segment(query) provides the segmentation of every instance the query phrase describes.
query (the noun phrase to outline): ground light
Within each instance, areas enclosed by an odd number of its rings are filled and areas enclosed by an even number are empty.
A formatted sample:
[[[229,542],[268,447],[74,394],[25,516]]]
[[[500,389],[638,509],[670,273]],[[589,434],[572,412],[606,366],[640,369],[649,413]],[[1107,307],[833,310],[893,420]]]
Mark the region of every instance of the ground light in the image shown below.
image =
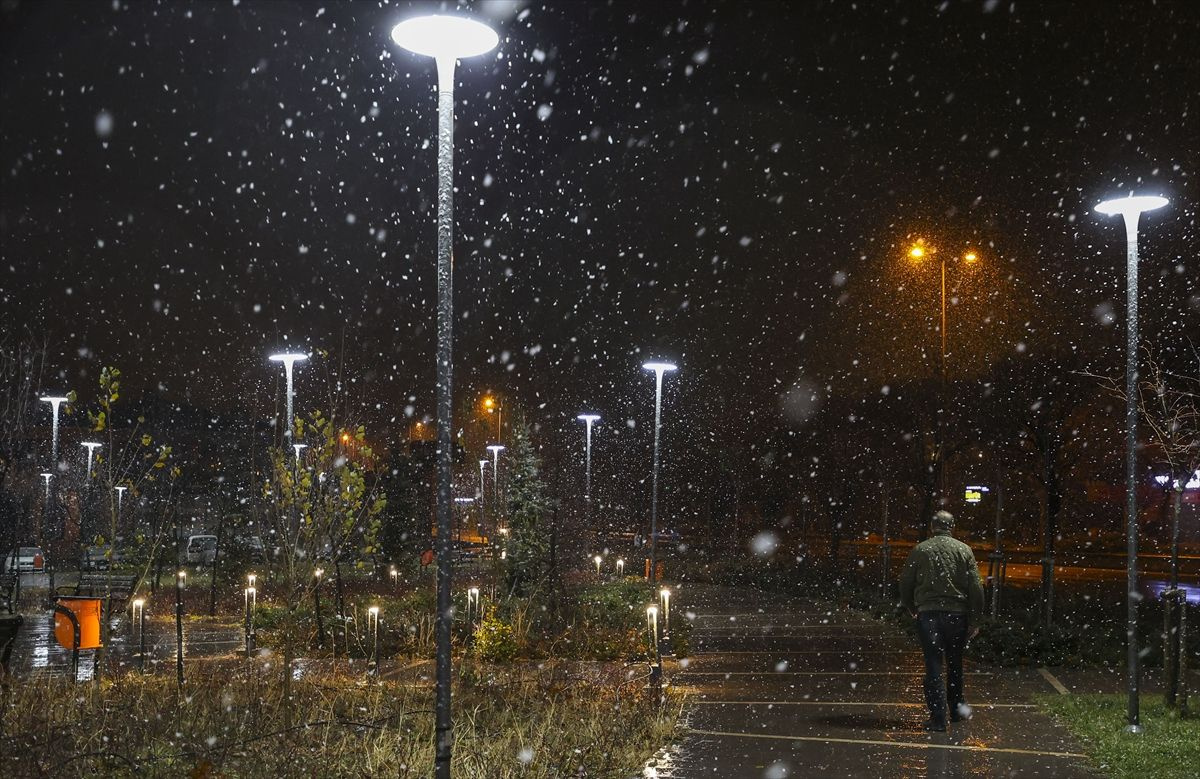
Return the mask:
[[[438,299],[436,341],[437,493],[436,506],[437,528],[437,590],[435,731],[436,735],[435,773],[438,779],[450,779],[452,739],[451,689],[452,677],[452,547],[451,543],[452,417],[452,374],[453,305],[452,292],[454,76],[456,59],[480,55],[492,50],[499,43],[496,32],[478,21],[458,16],[432,15],[406,19],[391,29],[392,40],[403,49],[435,59],[438,79],[437,214],[437,287]]]
[[[184,684],[184,668],[183,659],[184,655],[183,632],[183,591],[186,580],[186,571],[180,570],[177,574],[175,585],[176,658],[177,683],[181,688]]]
[[[1127,731],[1141,733],[1139,706],[1140,664],[1136,637],[1138,603],[1137,580],[1137,478],[1136,469],[1138,374],[1137,361],[1138,329],[1137,303],[1138,281],[1138,253],[1137,232],[1140,213],[1168,205],[1167,199],[1159,196],[1131,196],[1103,201],[1094,208],[1097,212],[1106,215],[1122,215],[1126,230],[1127,317],[1126,324],[1126,458],[1125,521],[1127,532],[1127,675],[1128,690]]]
[[[132,622],[138,626],[139,644],[139,671],[144,673],[146,657],[145,640],[145,599],[141,598],[133,599],[132,605],[133,607],[133,618]]]

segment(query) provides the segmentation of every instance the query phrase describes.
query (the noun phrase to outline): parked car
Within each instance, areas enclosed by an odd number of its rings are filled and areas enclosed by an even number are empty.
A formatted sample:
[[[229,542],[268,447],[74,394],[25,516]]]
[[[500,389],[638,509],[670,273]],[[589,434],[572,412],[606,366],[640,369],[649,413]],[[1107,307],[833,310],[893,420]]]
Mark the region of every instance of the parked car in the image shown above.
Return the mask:
[[[10,551],[4,560],[3,570],[7,573],[26,572],[43,572],[45,568],[45,560],[43,550],[39,547],[17,547]]]
[[[81,561],[81,570],[106,570],[120,561],[120,553],[112,544],[90,546],[85,549]]]
[[[213,535],[190,535],[185,550],[185,558],[187,563],[193,565],[212,564],[215,559],[217,551],[217,537]]]

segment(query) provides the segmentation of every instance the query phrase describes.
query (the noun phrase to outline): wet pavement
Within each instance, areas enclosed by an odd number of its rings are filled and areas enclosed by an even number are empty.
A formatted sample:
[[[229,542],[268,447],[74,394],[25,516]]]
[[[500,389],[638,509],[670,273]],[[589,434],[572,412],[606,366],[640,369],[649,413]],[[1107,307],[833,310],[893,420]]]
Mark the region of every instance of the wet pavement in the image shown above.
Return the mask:
[[[690,616],[693,625],[691,657],[680,661],[669,682],[689,694],[685,737],[647,768],[644,776],[665,779],[717,778],[776,779],[799,777],[962,777],[966,776],[1093,777],[1077,743],[1031,703],[1031,694],[1056,692],[1050,681],[1035,669],[1005,669],[966,664],[965,686],[975,716],[968,722],[952,724],[946,734],[927,734],[922,728],[926,718],[922,693],[923,663],[918,645],[895,627],[853,611],[832,611],[814,601],[728,588],[694,586],[679,589],[673,614]]]
[[[33,613],[25,611],[25,621],[17,637],[12,656],[12,672],[19,677],[70,675],[71,670],[71,652],[58,644],[53,635],[53,613],[48,611]],[[228,656],[244,651],[244,635],[241,626],[213,619],[184,619],[184,660]],[[149,668],[170,668],[175,661],[176,641],[174,621],[154,619],[146,622],[146,663]],[[139,665],[140,643],[136,627],[124,616],[112,619],[107,662],[120,668],[133,668]],[[92,679],[96,651],[81,649],[77,680],[82,681]]]

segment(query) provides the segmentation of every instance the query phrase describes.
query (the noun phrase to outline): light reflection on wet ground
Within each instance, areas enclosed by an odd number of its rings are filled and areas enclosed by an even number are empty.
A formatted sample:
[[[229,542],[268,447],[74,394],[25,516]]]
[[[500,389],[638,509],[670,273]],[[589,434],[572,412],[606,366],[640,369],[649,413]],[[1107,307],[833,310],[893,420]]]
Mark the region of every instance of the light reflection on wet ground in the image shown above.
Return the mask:
[[[51,675],[70,675],[71,652],[58,644],[53,635],[53,614],[47,610],[36,614],[25,613],[25,622],[18,634],[12,657],[12,672],[18,676]],[[239,627],[193,620],[184,620],[184,658],[214,657],[238,652],[244,648],[242,631]],[[112,619],[107,661],[121,667],[136,667],[138,663],[139,644],[137,635],[127,619],[120,617]],[[153,666],[174,663],[176,647],[174,622],[168,620],[155,620],[147,623],[146,647],[148,665]],[[92,679],[95,651],[82,649],[79,658],[78,681]]]

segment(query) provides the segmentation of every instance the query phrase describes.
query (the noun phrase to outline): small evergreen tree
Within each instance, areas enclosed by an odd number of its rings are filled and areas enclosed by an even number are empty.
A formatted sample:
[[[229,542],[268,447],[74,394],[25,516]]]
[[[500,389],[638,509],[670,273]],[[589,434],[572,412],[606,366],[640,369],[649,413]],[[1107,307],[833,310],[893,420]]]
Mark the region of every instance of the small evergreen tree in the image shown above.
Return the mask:
[[[549,558],[549,515],[552,503],[540,474],[540,460],[535,451],[525,419],[516,419],[513,424],[509,473],[505,494],[509,524],[509,534],[507,550],[506,583],[511,594],[524,594],[538,583],[548,568]]]

